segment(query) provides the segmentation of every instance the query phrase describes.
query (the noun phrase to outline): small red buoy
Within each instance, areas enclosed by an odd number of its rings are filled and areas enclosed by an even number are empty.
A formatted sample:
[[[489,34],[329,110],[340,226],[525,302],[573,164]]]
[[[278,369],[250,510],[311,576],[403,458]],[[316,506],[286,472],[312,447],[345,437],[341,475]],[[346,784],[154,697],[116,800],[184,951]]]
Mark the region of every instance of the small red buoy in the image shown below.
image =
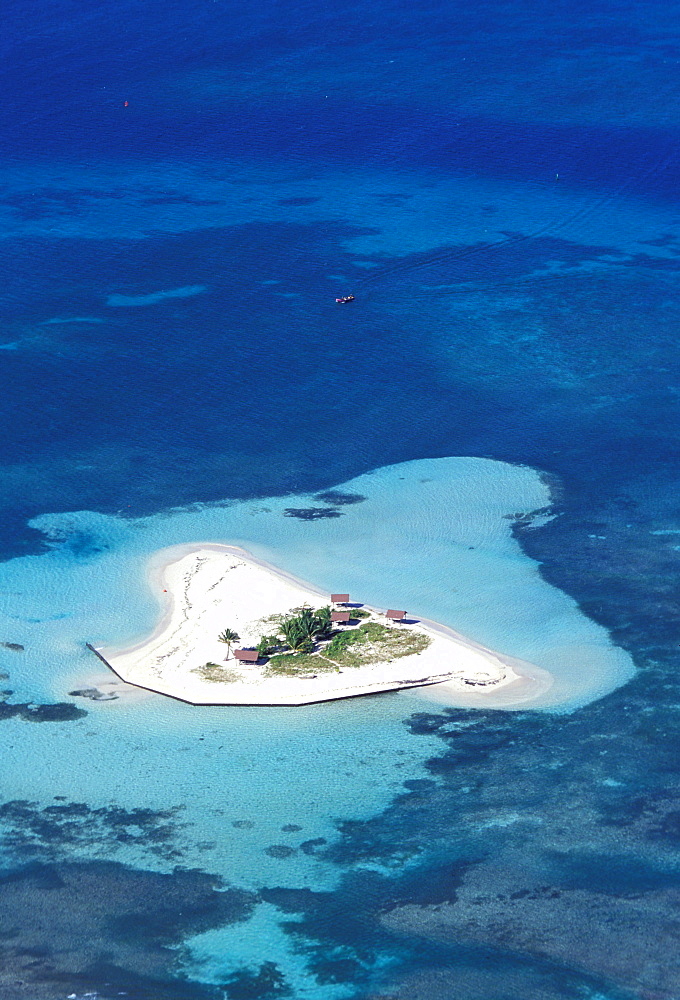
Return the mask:
[[[124,103],[124,107],[128,107],[129,106],[129,102],[126,100]]]

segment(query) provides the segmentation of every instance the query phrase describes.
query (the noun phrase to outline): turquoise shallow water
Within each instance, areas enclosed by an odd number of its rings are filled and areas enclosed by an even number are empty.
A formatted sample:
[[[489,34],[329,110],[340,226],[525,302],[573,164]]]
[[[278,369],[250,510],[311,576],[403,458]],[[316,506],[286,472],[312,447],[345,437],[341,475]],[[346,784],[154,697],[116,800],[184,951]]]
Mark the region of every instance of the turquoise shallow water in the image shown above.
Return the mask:
[[[582,705],[624,683],[633,673],[631,660],[568,597],[544,581],[511,533],[515,518],[524,515],[540,524],[549,516],[549,490],[533,470],[485,460],[460,458],[417,461],[379,469],[316,496],[292,496],[185,510],[133,521],[86,512],[42,516],[33,523],[50,541],[52,551],[3,564],[0,577],[4,599],[2,631],[26,650],[3,652],[16,702],[67,701],[69,693],[107,678],[84,643],[119,644],[151,631],[160,613],[145,584],[145,563],[157,548],[188,541],[229,541],[325,589],[347,589],[359,599],[380,606],[394,604],[447,624],[477,640],[554,672],[555,684],[543,702],[559,712]],[[403,718],[428,706],[407,693],[294,709],[197,709],[143,692],[137,701],[83,702],[89,714],[79,721],[31,726],[19,720],[7,721],[5,797],[28,800],[45,808],[60,794],[93,810],[106,808],[172,810],[174,849],[184,866],[206,868],[229,883],[254,892],[264,885],[323,891],[335,887],[343,871],[318,853],[337,838],[337,820],[366,821],[386,807],[405,781],[426,778],[425,759],[437,750],[437,738],[405,742]],[[320,985],[281,928],[282,912],[263,904],[250,922],[200,933],[184,959],[194,975],[215,983],[253,963],[264,948],[301,997],[346,996],[347,986]],[[174,856],[139,837],[117,843],[105,838],[98,844],[76,838],[69,850],[70,861],[95,857],[164,870]]]
[[[512,535],[512,523],[526,514],[543,524],[550,507],[549,490],[533,470],[480,459],[459,458],[416,461],[380,469],[325,492],[326,500],[307,496],[290,496],[181,511],[131,522],[87,512],[42,516],[33,522],[55,545],[51,553],[13,561],[5,566],[5,629],[43,661],[41,671],[32,670],[30,654],[12,675],[22,699],[64,695],[64,674],[50,675],[48,664],[69,663],[67,678],[73,677],[73,656],[84,661],[83,642],[116,646],[151,631],[158,613],[145,584],[145,561],[154,550],[182,542],[220,541],[238,545],[327,591],[349,590],[358,599],[378,607],[398,606],[446,625],[491,648],[542,667],[556,678],[553,687],[539,703],[566,710],[601,696],[633,675],[628,655],[613,646],[605,631],[587,618],[570,598],[545,582]]]
[[[41,9],[8,0],[3,4],[0,213],[2,219],[0,533],[2,634],[0,668],[6,671],[0,811],[1,1000],[60,1000],[95,992],[100,1000],[278,1000],[285,997],[430,1000],[677,1000],[678,780],[678,278],[680,259],[677,0],[634,5],[626,0],[406,4],[401,0],[314,6],[303,0],[258,4],[57,0]],[[296,713],[195,711],[160,699],[96,703],[71,693],[98,672],[82,642],[126,641],[150,629],[158,613],[143,584],[143,563],[160,546],[204,539],[235,541],[323,587],[354,589],[368,600],[398,602],[555,670],[559,711],[468,711],[399,695]],[[553,492],[554,517],[506,518],[545,505],[548,493],[532,469],[543,470]],[[353,504],[315,494],[338,484],[369,499]],[[326,506],[338,517],[302,520],[281,512]],[[354,291],[356,309],[336,308],[336,294]]]

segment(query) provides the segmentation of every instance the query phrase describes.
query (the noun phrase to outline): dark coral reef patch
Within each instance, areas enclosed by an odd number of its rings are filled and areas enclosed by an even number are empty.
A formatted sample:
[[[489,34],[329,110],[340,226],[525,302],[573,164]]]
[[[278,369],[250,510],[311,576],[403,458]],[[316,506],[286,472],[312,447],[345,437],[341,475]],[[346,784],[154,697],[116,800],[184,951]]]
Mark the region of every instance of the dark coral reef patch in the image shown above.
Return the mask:
[[[333,489],[325,491],[314,496],[314,500],[322,501],[333,506],[352,505],[366,501],[368,498],[364,495],[356,493],[350,493]]]
[[[286,508],[283,515],[289,517],[294,517],[301,520],[312,520],[334,518],[342,516],[342,512],[328,507],[319,507],[315,508]]]
[[[25,721],[34,722],[69,722],[84,718],[88,713],[84,710],[71,703],[36,704],[26,703],[19,703],[15,704],[0,700],[0,721],[6,719],[17,717]]]
[[[220,885],[217,878],[201,871],[177,870],[166,874],[134,869],[110,861],[48,865],[36,864],[4,876],[0,882],[0,934],[2,941],[2,962],[0,966],[0,994],[4,1000],[60,1000],[69,994],[89,994],[107,1000],[123,995],[136,1000],[222,1000],[223,991],[184,979],[179,968],[182,953],[176,949],[187,936],[248,918],[257,902],[255,894]]]
[[[72,848],[101,851],[105,849],[108,856],[123,847],[136,846],[144,853],[168,860],[178,859],[182,856],[174,841],[181,827],[182,807],[159,811],[145,808],[124,809],[115,805],[93,808],[82,802],[66,802],[60,797],[55,797],[55,804],[43,807],[37,803],[23,800],[13,800],[0,805],[0,825],[3,843],[19,858],[41,860],[55,860],[64,858]]]

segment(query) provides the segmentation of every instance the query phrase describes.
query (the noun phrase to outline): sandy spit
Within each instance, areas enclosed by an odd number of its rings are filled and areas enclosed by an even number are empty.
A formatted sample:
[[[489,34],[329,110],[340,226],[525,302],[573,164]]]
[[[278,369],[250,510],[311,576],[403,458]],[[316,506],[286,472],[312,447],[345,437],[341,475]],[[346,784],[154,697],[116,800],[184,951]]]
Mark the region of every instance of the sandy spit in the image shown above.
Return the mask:
[[[385,662],[302,677],[266,676],[262,666],[240,665],[216,637],[227,627],[239,633],[237,648],[255,646],[262,635],[273,631],[266,618],[306,605],[318,607],[329,603],[329,594],[257,558],[239,547],[209,543],[194,543],[162,549],[150,559],[147,572],[149,586],[158,597],[163,612],[154,632],[128,648],[101,647],[96,652],[125,683],[199,705],[301,705],[380,692],[413,689],[425,699],[447,705],[509,708],[525,706],[544,694],[553,681],[547,671],[492,651],[445,626],[422,618],[392,627],[426,634],[432,640],[425,651]],[[199,671],[207,663],[219,664],[225,674],[222,681],[208,680]],[[385,623],[384,610],[364,607]],[[361,595],[350,595],[358,603]]]

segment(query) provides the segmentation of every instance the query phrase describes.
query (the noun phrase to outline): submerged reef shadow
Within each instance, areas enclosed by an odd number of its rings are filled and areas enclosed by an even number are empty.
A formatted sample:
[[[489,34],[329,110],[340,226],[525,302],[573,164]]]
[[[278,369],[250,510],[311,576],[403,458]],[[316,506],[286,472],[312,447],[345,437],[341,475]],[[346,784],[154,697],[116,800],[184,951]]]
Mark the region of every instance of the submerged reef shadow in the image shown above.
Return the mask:
[[[55,803],[44,807],[37,803],[24,800],[11,800],[0,805],[0,836],[5,847],[10,849],[15,857],[23,859],[56,861],[67,859],[74,849],[110,856],[123,847],[134,847],[147,854],[166,860],[179,860],[182,854],[176,845],[176,838],[186,824],[182,823],[183,806],[163,810],[155,810],[141,807],[128,809],[115,805],[93,808],[82,802],[65,802],[62,796],[55,796]]]
[[[645,724],[640,710],[648,702],[647,679],[642,675],[629,685],[569,716],[450,709],[416,713],[404,721],[413,736],[440,737],[444,751],[426,762],[432,778],[410,779],[385,813],[368,820],[340,822],[340,838],[322,853],[346,872],[339,889],[327,896],[276,888],[260,890],[263,898],[300,918],[287,927],[319,961],[339,951],[360,963],[360,971],[347,969],[345,984],[363,983],[362,996],[422,1000],[497,996],[501,983],[507,1000],[520,1000],[529,995],[546,1000],[576,1000],[586,993],[676,1000],[680,965],[676,947],[680,880],[673,862],[680,842],[677,771],[673,747],[660,748],[658,730]],[[616,738],[620,753],[605,756],[604,731]],[[386,975],[384,955],[392,955],[392,965]]]
[[[201,871],[177,869],[167,874],[136,869],[109,861],[84,863],[34,864],[0,878],[0,926],[2,930],[3,960],[0,970],[0,991],[4,1000],[59,1000],[70,993],[95,995],[104,1000],[122,995],[139,1000],[222,1000],[221,989],[185,979],[181,970],[182,951],[176,949],[188,937],[220,926],[249,919],[258,900],[254,893],[221,885],[218,877]]]
[[[286,508],[284,511],[284,516],[297,518],[301,520],[312,520],[332,518],[337,518],[342,516],[343,512],[327,507],[319,508]]]
[[[367,497],[358,493],[350,493],[335,489],[331,489],[315,495],[313,499],[318,501],[322,501],[334,506],[350,505],[360,503],[366,501]]]
[[[80,720],[88,714],[86,710],[82,709],[71,703],[34,704],[30,703],[10,703],[6,701],[0,700],[0,721],[14,717],[30,722],[67,722]],[[11,695],[10,691],[0,693],[7,697]]]

